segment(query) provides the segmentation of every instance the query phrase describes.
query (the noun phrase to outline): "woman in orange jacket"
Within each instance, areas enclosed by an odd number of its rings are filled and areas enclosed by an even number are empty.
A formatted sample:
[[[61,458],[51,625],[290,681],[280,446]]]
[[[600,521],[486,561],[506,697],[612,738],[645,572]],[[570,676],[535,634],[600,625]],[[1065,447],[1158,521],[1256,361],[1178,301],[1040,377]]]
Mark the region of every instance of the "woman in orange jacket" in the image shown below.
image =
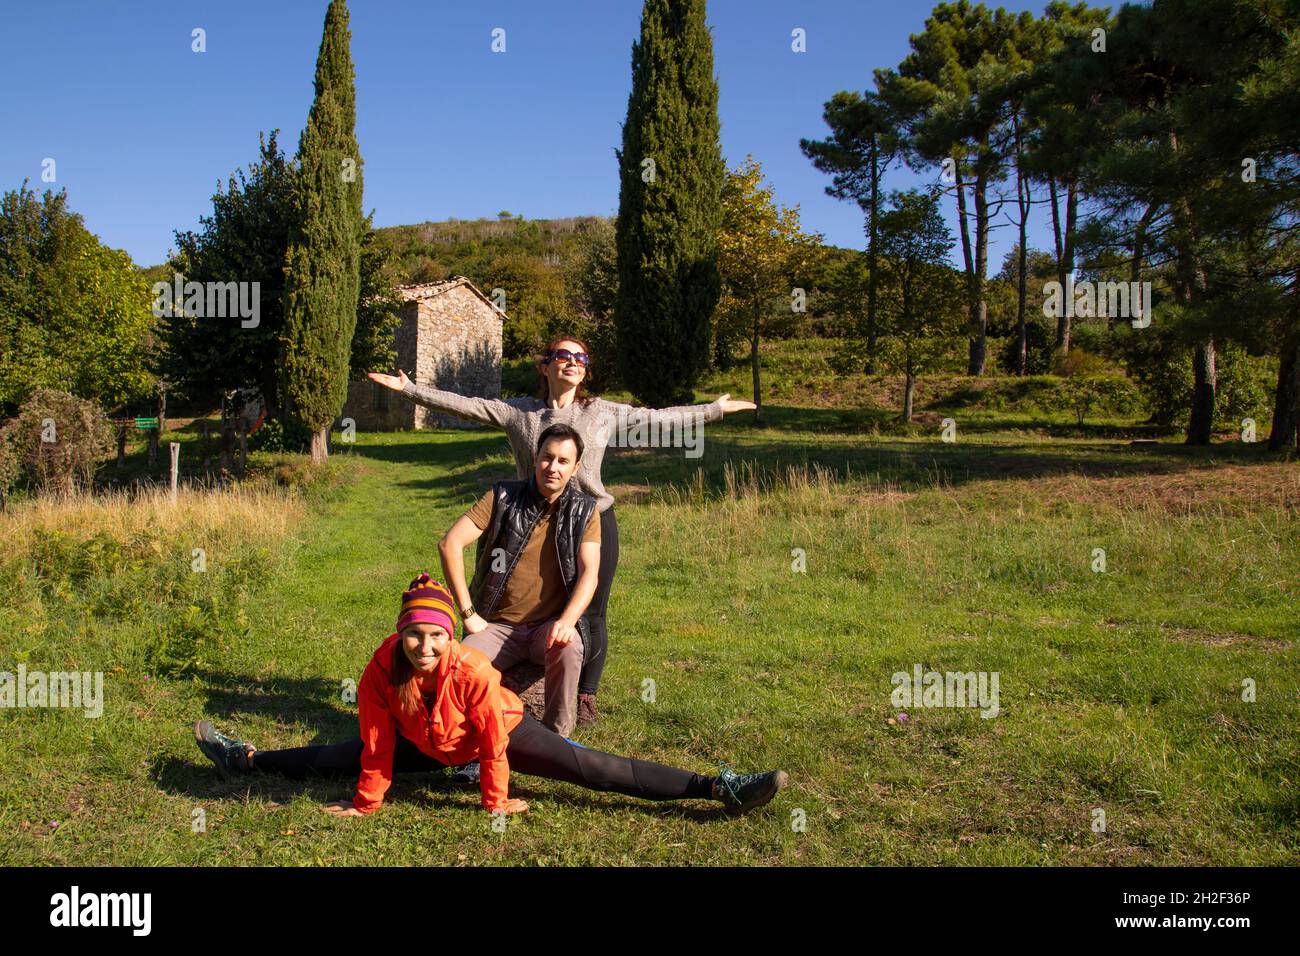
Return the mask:
[[[365,670],[357,692],[361,737],[348,742],[264,752],[217,731],[207,719],[195,724],[196,743],[223,773],[277,772],[299,780],[314,775],[359,775],[354,798],[325,805],[325,811],[344,816],[367,815],[379,808],[395,772],[425,771],[480,760],[482,806],[490,812],[515,813],[529,809],[525,801],[507,797],[510,770],[653,800],[704,799],[719,800],[732,815],[746,812],[770,801],[788,780],[783,770],[741,776],[726,768],[715,777],[589,749],[561,737],[527,714],[516,694],[500,685],[499,675],[484,654],[456,642],[451,594],[427,574],[418,576],[403,595],[396,631],[379,646]]]

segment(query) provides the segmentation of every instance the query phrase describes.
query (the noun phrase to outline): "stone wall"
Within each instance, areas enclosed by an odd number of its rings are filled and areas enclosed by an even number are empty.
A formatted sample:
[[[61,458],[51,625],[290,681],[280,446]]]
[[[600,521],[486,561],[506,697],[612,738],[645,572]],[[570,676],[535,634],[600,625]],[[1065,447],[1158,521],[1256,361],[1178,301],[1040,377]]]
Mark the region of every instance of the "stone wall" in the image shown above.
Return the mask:
[[[415,406],[396,392],[367,379],[349,383],[347,398],[339,418],[353,418],[358,430],[382,431],[407,430],[415,428]],[[399,311],[400,323],[395,331],[394,342],[397,364],[394,369],[380,370],[394,375],[397,367],[409,372],[415,367],[418,302],[410,301],[403,304]]]
[[[494,309],[464,283],[437,295],[419,299],[419,335],[415,367],[415,382],[469,396],[499,398],[501,393],[500,367],[502,343],[502,321]],[[439,414],[423,406],[415,406],[414,427],[466,427],[468,423],[453,417]]]
[[[502,322],[500,314],[474,292],[466,281],[434,284],[400,290],[408,300],[402,305],[394,342],[399,367],[416,382],[470,396],[500,398],[500,366],[502,342]],[[354,419],[359,430],[391,430],[427,427],[467,427],[467,423],[416,404],[368,379],[349,383],[348,397],[340,417]]]

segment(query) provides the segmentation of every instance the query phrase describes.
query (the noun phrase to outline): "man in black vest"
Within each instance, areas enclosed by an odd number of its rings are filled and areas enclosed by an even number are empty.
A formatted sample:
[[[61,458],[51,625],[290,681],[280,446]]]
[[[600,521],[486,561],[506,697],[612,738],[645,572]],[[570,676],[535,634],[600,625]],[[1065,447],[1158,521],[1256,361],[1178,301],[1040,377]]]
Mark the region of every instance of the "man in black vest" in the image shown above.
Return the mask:
[[[502,672],[524,659],[546,665],[544,724],[566,738],[576,725],[577,683],[591,633],[583,615],[597,588],[600,552],[600,523],[595,498],[569,485],[583,453],[581,434],[566,424],[553,424],[540,433],[534,475],[527,481],[500,481],[452,525],[438,546],[446,582],[458,604],[466,633],[464,644],[482,651]],[[477,565],[472,583],[466,588],[463,547],[478,541]]]

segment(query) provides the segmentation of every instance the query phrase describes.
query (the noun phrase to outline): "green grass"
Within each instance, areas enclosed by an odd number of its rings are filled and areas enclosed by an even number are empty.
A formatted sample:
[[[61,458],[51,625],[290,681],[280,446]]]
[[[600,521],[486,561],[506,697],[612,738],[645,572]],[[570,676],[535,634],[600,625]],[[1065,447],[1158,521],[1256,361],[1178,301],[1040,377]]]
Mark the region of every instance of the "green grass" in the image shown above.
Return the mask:
[[[611,603],[611,654],[600,696],[602,721],[577,736],[586,745],[705,771],[724,759],[742,770],[786,768],[792,784],[767,810],[733,821],[706,804],[656,805],[517,775],[511,787],[533,810],[495,833],[476,793],[435,775],[399,777],[386,806],[370,819],[327,818],[319,803],[351,795],[351,782],[221,781],[194,747],[189,726],[203,715],[265,749],[339,740],[356,733],[355,710],[339,694],[391,629],[401,588],[422,568],[437,573],[436,538],[485,486],[511,468],[504,436],[484,431],[367,435],[333,461],[335,481],[267,495],[265,526],[211,507],[157,529],[100,530],[87,518],[54,533],[3,529],[14,548],[0,563],[0,669],[104,670],[106,711],[97,721],[61,710],[0,710],[0,864],[1272,864],[1300,862],[1300,668],[1297,664],[1300,481],[1295,465],[1241,443],[1197,450],[1083,433],[1051,439],[1012,412],[960,424],[957,443],[939,442],[936,428],[882,435],[868,411],[775,405],[761,430],[738,416],[708,431],[702,460],[667,451],[621,452],[606,459],[605,482],[617,489],[622,556]],[[973,710],[907,708],[911,720],[891,725],[890,676],[919,664],[926,670],[999,672],[1001,714],[985,721]],[[209,571],[193,574],[189,555],[202,540]],[[1106,549],[1107,573],[1091,571],[1093,548]],[[794,548],[805,550],[807,573],[791,571]],[[1242,701],[1242,680],[1255,681],[1257,701]],[[1093,832],[1094,809],[1106,811],[1106,832]],[[191,828],[197,809],[206,813],[206,833]],[[253,455],[260,475],[277,459]]]

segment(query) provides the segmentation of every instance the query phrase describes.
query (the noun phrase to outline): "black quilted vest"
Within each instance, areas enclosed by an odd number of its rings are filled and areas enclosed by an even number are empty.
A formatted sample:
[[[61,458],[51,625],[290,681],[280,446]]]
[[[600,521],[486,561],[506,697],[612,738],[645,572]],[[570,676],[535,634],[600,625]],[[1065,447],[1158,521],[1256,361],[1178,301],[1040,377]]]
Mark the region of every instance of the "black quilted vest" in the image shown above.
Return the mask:
[[[491,522],[478,540],[475,573],[470,585],[471,601],[479,615],[490,621],[500,601],[506,585],[533,531],[546,514],[548,503],[536,488],[535,478],[501,481],[493,486],[494,501]],[[579,491],[571,481],[558,500],[554,517],[558,561],[566,591],[571,595],[578,579],[578,556],[584,530],[595,512],[597,503],[595,497]],[[585,659],[590,659],[590,624],[585,614],[576,624],[584,646]],[[501,548],[502,559],[494,562],[493,555]]]

